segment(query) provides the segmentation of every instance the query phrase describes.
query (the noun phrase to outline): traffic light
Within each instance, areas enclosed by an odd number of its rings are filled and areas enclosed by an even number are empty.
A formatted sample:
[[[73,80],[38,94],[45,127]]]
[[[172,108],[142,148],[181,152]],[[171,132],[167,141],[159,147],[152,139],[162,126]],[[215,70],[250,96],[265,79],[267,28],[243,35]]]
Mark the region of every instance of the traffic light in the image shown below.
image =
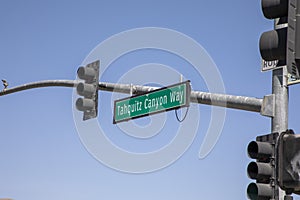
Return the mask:
[[[76,107],[79,111],[83,111],[84,112],[83,116],[83,120],[86,120],[97,117],[98,107],[98,101],[99,69],[100,62],[99,60],[89,64],[84,67],[82,66],[78,68],[77,74],[80,79],[84,80],[84,82],[82,82],[78,83],[77,88],[77,93],[82,96],[84,97],[82,98],[78,98],[76,102]]]
[[[299,78],[300,66],[300,4],[300,0],[262,0],[262,8],[264,16],[269,19],[278,19],[276,28],[273,30],[265,32],[261,35],[259,44],[260,48],[260,52],[262,57],[265,61],[270,61],[279,60],[278,65],[281,66],[287,65],[288,73],[294,78]]]
[[[294,134],[293,130],[288,130],[285,132],[281,133],[281,134],[278,141],[278,151],[277,153],[278,161],[277,165],[278,169],[278,182],[280,187],[288,193],[293,193],[300,194],[300,134]]]
[[[249,184],[247,188],[247,195],[249,199],[254,200],[262,200],[275,199],[276,194],[275,191],[274,179],[275,175],[275,148],[276,138],[278,137],[278,133],[267,134],[269,135],[258,136],[255,141],[250,142],[247,149],[249,157],[256,160],[249,163],[247,169],[248,177],[257,181]]]

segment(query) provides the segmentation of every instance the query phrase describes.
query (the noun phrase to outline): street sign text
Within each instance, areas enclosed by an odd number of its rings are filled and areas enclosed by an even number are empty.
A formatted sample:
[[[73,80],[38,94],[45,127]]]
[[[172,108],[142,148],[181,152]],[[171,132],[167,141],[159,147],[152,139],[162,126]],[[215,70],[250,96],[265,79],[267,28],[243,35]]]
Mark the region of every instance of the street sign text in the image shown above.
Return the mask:
[[[113,123],[116,123],[145,116],[152,114],[166,111],[176,109],[182,107],[189,106],[190,98],[190,81],[184,82],[169,86],[161,88],[144,94],[117,100],[114,103],[114,116]]]

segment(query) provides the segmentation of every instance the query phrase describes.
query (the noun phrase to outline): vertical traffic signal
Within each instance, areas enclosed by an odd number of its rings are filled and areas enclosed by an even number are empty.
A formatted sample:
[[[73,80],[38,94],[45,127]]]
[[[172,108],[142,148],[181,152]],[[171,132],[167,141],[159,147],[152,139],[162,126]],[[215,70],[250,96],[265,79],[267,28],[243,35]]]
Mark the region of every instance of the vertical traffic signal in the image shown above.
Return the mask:
[[[257,161],[250,162],[247,168],[247,171],[249,178],[256,180],[256,183],[250,183],[247,188],[247,195],[249,199],[254,200],[266,199],[265,200],[271,199],[275,199],[276,194],[275,193],[274,183],[275,169],[275,159],[274,161],[275,149],[276,138],[278,135],[278,133],[267,134],[269,135],[258,136],[255,141],[250,142],[247,149],[249,157]]]
[[[261,55],[264,60],[269,61],[279,60],[278,65],[282,66],[287,65],[288,73],[294,78],[299,78],[300,66],[300,16],[299,18],[300,10],[300,0],[262,0],[262,8],[264,16],[269,19],[277,19],[277,24],[274,30],[269,31],[265,32],[261,35],[259,44],[260,50]]]
[[[278,176],[278,182],[279,186],[289,194],[293,193],[300,194],[300,134],[294,134],[293,130],[288,130],[280,134],[280,136],[278,142],[277,160]]]
[[[99,60],[85,66],[85,67],[82,66],[78,68],[77,74],[80,79],[84,80],[84,82],[82,82],[78,83],[77,88],[77,93],[82,96],[84,97],[82,98],[78,98],[76,102],[76,107],[79,111],[83,111],[84,112],[83,116],[83,120],[86,120],[97,117],[98,107],[98,101],[99,69],[100,62]]]
[[[294,78],[299,78],[300,72],[300,0],[289,0],[288,17],[288,21],[287,42],[287,64],[289,71],[293,77]]]

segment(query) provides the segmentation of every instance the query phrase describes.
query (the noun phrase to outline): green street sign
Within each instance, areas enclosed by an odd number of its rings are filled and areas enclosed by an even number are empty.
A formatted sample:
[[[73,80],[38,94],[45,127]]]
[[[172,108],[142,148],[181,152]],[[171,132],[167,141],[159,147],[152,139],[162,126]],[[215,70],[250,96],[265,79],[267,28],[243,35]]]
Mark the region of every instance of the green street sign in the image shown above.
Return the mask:
[[[151,91],[147,93],[126,98],[114,101],[114,114],[113,123],[115,124],[120,122],[142,117],[157,113],[163,112],[176,109],[181,107],[185,107],[189,106],[190,100],[190,96],[191,90],[190,81],[186,81],[166,87]]]

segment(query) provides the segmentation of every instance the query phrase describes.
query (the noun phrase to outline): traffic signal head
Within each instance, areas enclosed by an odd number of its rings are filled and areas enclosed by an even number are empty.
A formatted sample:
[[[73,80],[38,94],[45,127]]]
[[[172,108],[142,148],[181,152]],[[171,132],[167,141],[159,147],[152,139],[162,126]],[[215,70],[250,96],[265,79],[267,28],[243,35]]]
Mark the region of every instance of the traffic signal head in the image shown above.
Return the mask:
[[[83,120],[86,120],[97,117],[98,107],[98,99],[99,71],[99,67],[100,63],[99,60],[84,66],[86,67],[79,67],[78,71],[77,72],[79,78],[85,81],[83,82],[78,83],[76,90],[79,95],[84,96],[82,97],[77,99],[76,104],[76,108],[80,111],[84,111]]]
[[[278,175],[278,181],[279,185],[281,188],[289,193],[293,193],[300,194],[300,134],[294,134],[293,130],[288,130],[285,132],[281,133],[278,143],[277,161]]]
[[[256,160],[249,163],[248,168],[247,166],[247,171],[249,178],[256,180],[256,183],[250,183],[247,188],[247,194],[248,198],[252,200],[266,199],[274,199],[275,195],[273,183],[275,172],[274,160],[275,150],[275,144],[278,133],[268,134],[269,135],[258,136],[255,141],[250,142],[247,149],[249,157]]]
[[[259,43],[260,51],[262,58],[267,61],[280,60],[285,60],[286,58],[286,40],[287,32],[285,28],[281,29],[275,30],[273,30],[265,32],[261,35]]]
[[[288,0],[262,0],[261,3],[263,13],[265,17],[269,19],[273,19],[286,16],[288,12]]]
[[[248,198],[252,200],[268,200],[272,198],[269,198],[273,196],[273,188],[266,184],[254,183],[250,183],[248,186],[247,190]]]
[[[266,61],[270,61],[279,60],[279,65],[287,65],[287,68],[290,75],[295,78],[299,78],[300,66],[300,15],[300,0],[262,0],[262,10],[265,17],[269,19],[277,19],[277,25],[275,30],[265,32],[261,35],[259,45],[260,51],[262,58]]]
[[[299,79],[300,73],[300,0],[289,0],[288,22],[287,41],[287,63],[288,69],[292,76]]]

